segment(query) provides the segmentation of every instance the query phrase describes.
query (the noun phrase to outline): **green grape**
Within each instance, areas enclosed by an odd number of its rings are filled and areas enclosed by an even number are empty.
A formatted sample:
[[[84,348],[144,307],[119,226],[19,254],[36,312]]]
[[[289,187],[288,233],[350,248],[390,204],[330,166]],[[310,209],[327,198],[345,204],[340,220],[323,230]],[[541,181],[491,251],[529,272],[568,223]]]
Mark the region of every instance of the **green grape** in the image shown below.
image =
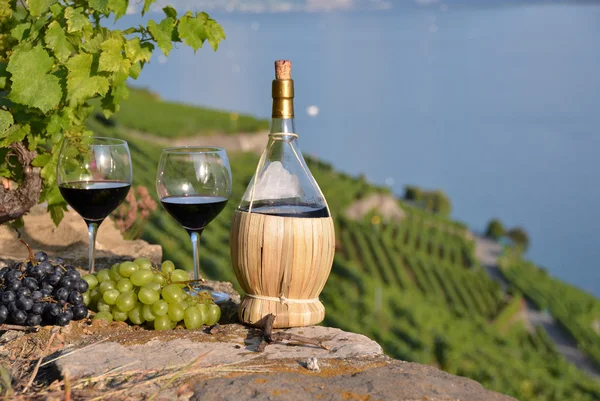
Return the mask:
[[[203,323],[202,317],[201,313],[196,306],[188,308],[184,311],[184,321],[186,329],[197,329],[201,327]]]
[[[185,300],[185,299],[183,300],[178,302],[178,303],[184,310],[191,306],[191,303]]]
[[[164,274],[168,275],[174,271],[175,270],[175,266],[173,262],[169,260],[165,261],[164,261],[161,266],[161,269]]]
[[[142,270],[151,270],[152,266],[151,261],[146,258],[138,258],[133,261],[139,266],[139,268]]]
[[[142,307],[142,316],[146,322],[152,322],[154,321],[156,317],[153,313],[152,310],[152,306],[147,304]]]
[[[208,311],[207,318],[205,322],[206,325],[211,326],[217,324],[221,316],[221,310],[219,306],[213,303],[211,303],[208,307]]]
[[[155,316],[163,316],[167,315],[168,311],[169,305],[166,301],[162,300],[158,301],[152,305],[152,311]]]
[[[97,303],[102,297],[102,293],[100,291],[99,287],[97,287],[90,291],[90,293],[91,299],[93,304]]]
[[[87,291],[82,294],[84,305],[87,306],[90,304],[91,300],[91,296],[89,291]]]
[[[128,291],[133,290],[133,285],[130,280],[131,279],[126,278],[122,278],[117,282],[116,287],[120,292],[124,292]]]
[[[152,282],[155,283],[159,284],[161,287],[165,285],[166,285],[167,281],[165,277],[160,273],[155,273],[153,278]]]
[[[144,287],[143,287],[139,290],[138,295],[139,301],[147,305],[151,305],[155,303],[159,300],[160,296],[158,292],[152,289]]]
[[[162,288],[160,284],[154,282],[150,282],[142,286],[142,288],[147,288],[155,291],[159,293],[160,293]]]
[[[119,309],[118,307],[113,307],[111,313],[112,311],[112,314],[114,321],[121,322],[125,321],[128,317],[128,313]]]
[[[111,306],[105,302],[103,301],[105,300],[101,299],[97,301],[96,308],[98,312],[110,312],[111,308]]]
[[[139,266],[136,264],[132,262],[124,262],[120,264],[119,269],[119,274],[123,277],[129,278],[135,271],[139,270]]]
[[[113,317],[111,313],[107,311],[100,311],[102,312],[98,312],[94,317],[93,320],[104,320],[110,323],[113,321]]]
[[[118,297],[119,297],[120,293],[117,289],[111,289],[106,291],[103,294],[103,298],[104,302],[110,305],[115,305],[116,302]]]
[[[171,282],[175,283],[176,282],[185,282],[189,280],[189,274],[185,271],[180,269],[176,269],[171,273],[170,278]],[[176,284],[181,288],[182,288],[186,286],[186,284]]]
[[[116,289],[116,283],[111,280],[106,280],[102,282],[99,287],[101,293],[104,294],[106,291]]]
[[[168,309],[168,315],[171,321],[177,322],[181,321],[184,317],[184,310],[180,305],[175,303],[170,303]]]
[[[109,271],[109,276],[112,281],[117,282],[123,277],[118,273],[119,266],[120,265],[116,264],[112,266]]]
[[[82,276],[82,279],[86,281],[88,285],[88,290],[92,290],[96,288],[97,287],[99,283],[97,277],[91,274],[86,274]]]
[[[96,275],[96,278],[99,283],[101,283],[105,281],[110,280],[109,274],[109,270],[105,269],[101,269]]]
[[[130,277],[130,281],[136,286],[140,287],[144,285],[145,284],[152,282],[154,276],[152,272],[149,270],[139,270],[134,272],[133,272],[131,276]]]
[[[142,314],[143,303],[137,302],[134,306],[134,308],[128,312],[128,316],[130,321],[135,324],[142,324],[144,321]]]
[[[206,324],[207,319],[208,315],[208,307],[205,303],[201,303],[196,306],[196,307],[201,315],[201,318],[202,324]]]
[[[170,284],[170,285],[165,286],[162,290],[161,294],[164,300],[168,302],[169,303],[176,303],[183,299],[184,293],[179,286],[178,286],[174,284]]]
[[[124,312],[128,312],[132,310],[136,305],[137,300],[137,296],[135,292],[131,291],[126,291],[128,292],[121,293],[116,300],[115,304],[120,310]]]
[[[154,321],[154,329],[157,330],[169,330],[171,327],[171,321],[167,315],[162,315],[164,316],[157,316]]]

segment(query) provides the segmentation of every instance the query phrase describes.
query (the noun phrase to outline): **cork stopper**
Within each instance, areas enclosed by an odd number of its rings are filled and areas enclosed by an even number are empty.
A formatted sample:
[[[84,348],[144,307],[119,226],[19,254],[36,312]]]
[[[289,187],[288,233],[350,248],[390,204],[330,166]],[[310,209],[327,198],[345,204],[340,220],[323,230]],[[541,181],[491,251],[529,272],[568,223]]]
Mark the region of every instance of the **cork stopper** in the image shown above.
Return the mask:
[[[281,80],[287,80],[291,79],[291,71],[292,65],[291,61],[287,60],[278,60],[276,61],[275,62],[275,73],[276,79]]]

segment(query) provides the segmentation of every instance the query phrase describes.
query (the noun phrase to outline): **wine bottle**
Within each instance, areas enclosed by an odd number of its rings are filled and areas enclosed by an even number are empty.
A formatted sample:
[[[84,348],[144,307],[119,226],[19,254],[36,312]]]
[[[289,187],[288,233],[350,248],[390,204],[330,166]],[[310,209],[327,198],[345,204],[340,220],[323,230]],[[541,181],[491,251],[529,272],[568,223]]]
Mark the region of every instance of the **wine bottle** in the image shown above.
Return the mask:
[[[317,183],[308,168],[299,148],[294,122],[294,83],[291,77],[291,62],[279,59],[275,63],[276,77],[272,85],[273,102],[271,132],[267,146],[261,157],[255,173],[234,215],[230,238],[230,247],[232,262],[238,281],[246,294],[239,309],[240,321],[260,327],[265,316],[272,313],[276,316],[274,327],[279,328],[313,325],[322,321],[326,311],[318,298],[330,273],[335,249],[334,225],[325,199]]]

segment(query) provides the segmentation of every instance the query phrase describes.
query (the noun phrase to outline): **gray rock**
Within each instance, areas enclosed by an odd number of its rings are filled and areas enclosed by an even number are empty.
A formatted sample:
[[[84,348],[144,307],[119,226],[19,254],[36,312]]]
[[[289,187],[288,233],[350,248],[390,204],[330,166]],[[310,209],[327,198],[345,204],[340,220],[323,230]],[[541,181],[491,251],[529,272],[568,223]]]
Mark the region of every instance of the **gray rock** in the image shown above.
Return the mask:
[[[295,328],[284,331],[322,340],[329,350],[313,346],[293,346],[281,344],[270,344],[263,353],[255,352],[261,340],[260,331],[237,324],[223,326],[217,335],[208,334],[202,331],[179,331],[179,337],[174,339],[161,339],[161,332],[153,332],[150,339],[143,343],[130,345],[118,343],[132,339],[129,334],[115,335],[115,342],[103,342],[75,352],[71,349],[65,349],[62,353],[63,357],[55,362],[60,371],[68,370],[71,377],[95,376],[111,369],[126,365],[143,370],[159,370],[176,366],[183,366],[204,355],[197,367],[245,363],[259,357],[264,360],[271,361],[286,359],[304,361],[313,356],[322,361],[328,359],[370,358],[383,356],[382,348],[375,342],[362,335],[345,332],[339,329],[323,327]]]
[[[432,367],[411,363],[393,361],[385,366],[377,367],[358,372],[325,377],[315,374],[286,373],[270,374],[254,374],[231,378],[215,378],[198,382],[194,387],[194,395],[189,399],[200,401],[209,401],[232,400],[241,401],[252,400],[256,401],[267,400],[302,401],[315,399],[332,401],[343,400],[380,400],[393,401],[397,400],[410,401],[422,400],[437,401],[445,400],[478,401],[509,401],[513,398],[486,390],[478,383],[472,380],[451,375]]]

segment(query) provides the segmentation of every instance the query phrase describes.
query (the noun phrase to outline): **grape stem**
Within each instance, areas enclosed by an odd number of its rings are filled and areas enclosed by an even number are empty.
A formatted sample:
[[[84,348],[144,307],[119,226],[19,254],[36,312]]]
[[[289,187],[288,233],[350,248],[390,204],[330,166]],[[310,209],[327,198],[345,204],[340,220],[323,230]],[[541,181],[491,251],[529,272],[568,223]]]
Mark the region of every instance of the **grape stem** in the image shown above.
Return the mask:
[[[25,245],[27,247],[29,255],[29,261],[33,264],[35,264],[35,258],[33,252],[33,251],[27,242],[21,238],[19,238],[19,241]]]
[[[0,326],[0,331],[6,331],[10,330],[17,331],[36,332],[39,331],[39,327],[23,326],[19,325],[3,324],[1,325]]]

